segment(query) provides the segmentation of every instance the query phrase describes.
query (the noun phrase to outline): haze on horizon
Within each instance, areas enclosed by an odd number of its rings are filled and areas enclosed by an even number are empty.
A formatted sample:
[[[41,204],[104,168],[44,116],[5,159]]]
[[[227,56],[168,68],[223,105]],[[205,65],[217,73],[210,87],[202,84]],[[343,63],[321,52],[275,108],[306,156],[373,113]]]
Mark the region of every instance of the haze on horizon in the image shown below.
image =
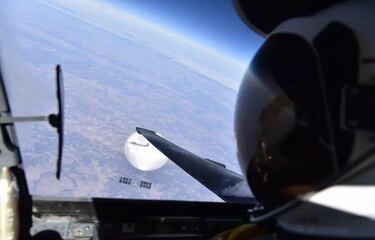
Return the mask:
[[[125,38],[129,37],[134,39],[148,47],[155,49],[160,50],[162,54],[194,69],[198,72],[209,77],[214,80],[219,80],[221,84],[234,90],[238,89],[240,81],[247,67],[248,63],[236,58],[222,49],[214,48],[214,43],[209,46],[204,44],[193,34],[187,35],[161,24],[139,14],[132,13],[126,9],[110,2],[83,0],[79,1],[69,0],[38,0],[39,2],[71,16],[93,25],[103,30]],[[159,33],[149,37],[149,32],[156,32]],[[140,27],[132,28],[131,25],[136,25]],[[191,46],[184,48],[181,45]],[[249,53],[249,59],[253,56]],[[233,42],[238,42],[234,38]],[[129,1],[125,1],[121,3],[126,3]]]

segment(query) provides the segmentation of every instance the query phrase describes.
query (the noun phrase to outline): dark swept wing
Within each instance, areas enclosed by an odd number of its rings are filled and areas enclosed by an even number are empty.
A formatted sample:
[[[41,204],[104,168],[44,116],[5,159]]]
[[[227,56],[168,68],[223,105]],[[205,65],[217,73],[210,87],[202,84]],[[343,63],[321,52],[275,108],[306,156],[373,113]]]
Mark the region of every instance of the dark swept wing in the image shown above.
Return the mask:
[[[211,160],[202,158],[197,155],[192,153],[161,137],[153,131],[137,127],[136,130],[139,134],[143,135],[148,141],[172,161],[210,190],[226,202],[232,202],[251,203],[255,201],[244,178],[240,175],[227,169],[224,165]]]

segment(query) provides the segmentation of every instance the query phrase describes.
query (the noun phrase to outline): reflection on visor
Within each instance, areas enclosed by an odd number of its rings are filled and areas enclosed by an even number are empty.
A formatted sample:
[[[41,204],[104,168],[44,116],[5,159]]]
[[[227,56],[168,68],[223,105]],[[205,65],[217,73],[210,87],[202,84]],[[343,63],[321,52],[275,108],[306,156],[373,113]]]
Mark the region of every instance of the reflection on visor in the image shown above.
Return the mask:
[[[267,89],[273,95],[268,101],[264,101],[268,97],[264,96],[263,101],[263,105],[258,117],[260,123],[257,136],[258,148],[249,165],[248,172],[248,178],[252,189],[258,200],[273,208],[294,197],[309,190],[327,177],[332,170],[333,162],[325,108],[315,55],[309,44],[299,36],[288,34],[277,34],[270,37],[255,57],[252,64],[252,71],[253,81]],[[259,105],[254,107],[260,109]]]

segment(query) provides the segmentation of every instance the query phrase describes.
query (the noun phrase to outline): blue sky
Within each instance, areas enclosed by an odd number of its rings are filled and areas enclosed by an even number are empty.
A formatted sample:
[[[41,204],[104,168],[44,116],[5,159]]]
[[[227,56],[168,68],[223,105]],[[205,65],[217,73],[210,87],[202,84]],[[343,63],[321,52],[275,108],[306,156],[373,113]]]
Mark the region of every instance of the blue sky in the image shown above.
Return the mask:
[[[264,39],[250,30],[240,19],[237,15],[233,6],[231,0],[110,0],[111,3],[138,17],[143,18],[156,24],[180,34],[193,39],[235,58],[246,64],[248,63]]]
[[[164,56],[170,58],[215,81],[236,91],[251,59],[263,40],[244,25],[237,15],[230,1],[216,1],[178,0],[174,1],[166,0],[156,0],[120,1],[108,0],[104,1],[82,0],[39,0],[30,4],[31,6],[40,4],[50,7],[48,14],[52,17],[56,14],[62,13],[77,20],[77,26],[90,25],[121,38],[134,40],[147,47],[157,51]],[[21,15],[30,16],[30,12],[20,2],[17,8],[16,4],[7,4],[13,6],[14,10],[5,12],[9,19],[17,19]],[[64,35],[64,38],[81,37],[82,30],[68,35]],[[41,29],[44,25],[30,18],[27,24],[36,24]],[[59,27],[56,22],[50,22],[49,24]],[[97,47],[94,51],[98,51],[102,47]],[[210,9],[213,5],[217,9]],[[90,40],[85,38],[89,44]]]

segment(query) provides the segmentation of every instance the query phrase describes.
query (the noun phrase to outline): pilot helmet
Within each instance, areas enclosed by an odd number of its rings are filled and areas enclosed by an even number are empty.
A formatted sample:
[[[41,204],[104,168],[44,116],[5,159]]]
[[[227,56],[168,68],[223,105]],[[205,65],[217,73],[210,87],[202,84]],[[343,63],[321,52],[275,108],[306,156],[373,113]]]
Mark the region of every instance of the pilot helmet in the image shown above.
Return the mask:
[[[375,113],[375,1],[270,1],[276,4],[268,15],[261,15],[270,8],[264,0],[263,7],[253,8],[251,1],[237,0],[235,4],[240,15],[250,27],[267,38],[255,55],[241,83],[236,105],[235,126],[238,156],[242,170],[256,199],[264,209],[272,210],[277,208],[299,195],[319,188],[339,175],[369,148],[374,147]],[[290,2],[289,9],[283,12],[282,2]]]

